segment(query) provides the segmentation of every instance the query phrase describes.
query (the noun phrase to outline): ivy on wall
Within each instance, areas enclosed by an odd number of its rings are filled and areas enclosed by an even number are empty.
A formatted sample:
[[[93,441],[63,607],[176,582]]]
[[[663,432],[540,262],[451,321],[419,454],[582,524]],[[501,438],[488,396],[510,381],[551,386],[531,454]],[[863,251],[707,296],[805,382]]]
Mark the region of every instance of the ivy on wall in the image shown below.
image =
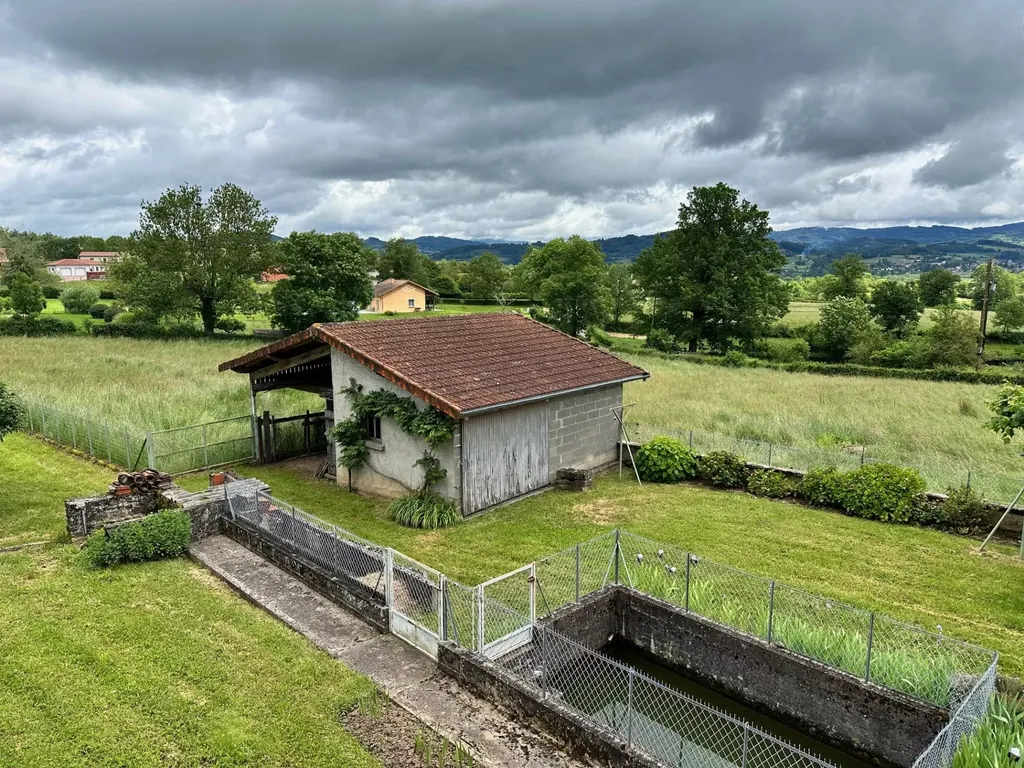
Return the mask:
[[[365,423],[367,417],[388,418],[394,421],[403,431],[412,436],[422,438],[428,446],[422,457],[413,464],[423,470],[424,477],[419,491],[420,495],[428,493],[433,486],[445,478],[447,474],[434,453],[437,448],[453,438],[457,421],[430,406],[421,410],[412,397],[404,396],[382,389],[364,393],[363,387],[351,378],[349,387],[343,390],[352,407],[352,414],[349,418],[339,422],[332,428],[332,436],[341,447],[339,454],[339,463],[349,469],[354,469],[366,463],[369,453]]]

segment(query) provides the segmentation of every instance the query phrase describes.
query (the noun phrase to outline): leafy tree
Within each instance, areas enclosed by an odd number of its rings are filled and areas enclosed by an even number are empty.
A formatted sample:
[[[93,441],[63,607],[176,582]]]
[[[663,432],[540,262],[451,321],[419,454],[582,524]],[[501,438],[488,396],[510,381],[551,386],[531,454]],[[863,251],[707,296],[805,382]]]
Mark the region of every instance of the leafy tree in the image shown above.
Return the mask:
[[[994,307],[998,302],[1015,297],[1017,293],[1016,288],[1016,281],[1013,275],[1003,268],[993,265],[992,274],[993,289],[990,296],[990,308]],[[971,275],[970,286],[970,298],[975,309],[979,310],[983,308],[987,268],[987,264],[982,264],[975,268]]]
[[[430,277],[432,260],[421,252],[415,243],[399,238],[392,238],[386,244],[384,250],[377,255],[377,268],[379,280],[383,280],[388,278],[407,279],[424,286],[433,288]]]
[[[461,282],[464,276],[459,262],[448,260],[433,262],[437,273],[431,278],[434,283],[431,287],[443,296],[462,296]]]
[[[995,306],[995,323],[1000,326],[1008,330],[1013,330],[1024,327],[1024,299],[1019,298],[1009,298],[999,301]]]
[[[988,427],[997,433],[1005,443],[1009,443],[1018,431],[1024,429],[1024,386],[1014,384],[1007,382],[1001,386],[995,399],[988,404],[993,416],[988,423]]]
[[[604,281],[606,268],[603,255],[598,246],[575,234],[568,239],[558,238],[541,247],[532,247],[521,263],[521,276],[528,289],[535,287],[557,326],[566,333],[575,336],[592,324],[602,325],[606,318],[610,297]]]
[[[206,334],[213,335],[218,318],[255,305],[257,301],[252,282],[273,264],[275,254],[270,238],[277,221],[252,194],[233,184],[225,184],[213,191],[205,202],[201,187],[188,185],[166,191],[156,202],[143,202],[139,229],[132,234],[125,257],[111,265],[110,273],[125,306],[143,311],[157,319],[166,316],[193,317],[198,313]]]
[[[938,268],[922,273],[918,281],[918,289],[921,301],[925,307],[935,307],[943,305],[951,305],[956,303],[956,290],[961,279],[949,270]]]
[[[2,382],[0,382],[0,442],[3,442],[4,436],[18,430],[24,413],[24,408],[19,397]]]
[[[637,308],[639,300],[639,292],[629,265],[620,263],[610,265],[607,275],[607,283],[611,299],[610,309],[613,322],[617,325],[620,321],[622,316],[633,313]]]
[[[821,347],[833,358],[839,360],[843,359],[855,345],[861,336],[869,332],[873,326],[870,312],[867,306],[860,298],[841,296],[827,303],[822,307],[818,324],[817,340]]]
[[[45,263],[33,238],[25,237],[8,237],[0,242],[0,246],[5,247],[8,261],[0,272],[0,283],[10,286],[15,275],[20,273],[37,282],[42,282],[43,275],[47,274],[45,270]]]
[[[932,316],[933,324],[924,333],[929,348],[928,361],[930,365],[964,366],[977,364],[980,333],[975,320],[970,314],[956,310],[949,305],[940,307]]]
[[[886,280],[877,284],[872,292],[869,310],[887,332],[902,335],[916,324],[923,310],[917,288],[913,283],[890,280]]]
[[[692,353],[703,340],[714,348],[725,349],[735,341],[746,343],[766,334],[769,325],[784,315],[788,309],[789,293],[779,274],[786,263],[785,257],[770,238],[769,214],[746,200],[740,200],[738,191],[723,183],[710,187],[694,187],[680,207],[677,228],[640,254],[635,265],[634,274],[647,296],[656,302],[658,323],[679,339],[685,339]]]
[[[508,278],[506,269],[498,257],[492,252],[486,252],[469,261],[466,267],[465,278],[464,282],[473,298],[485,300],[495,300],[503,291]]]
[[[833,262],[830,268],[831,276],[824,281],[822,293],[824,300],[829,301],[838,297],[865,298],[867,294],[865,279],[870,272],[860,254],[850,253]]]
[[[90,307],[98,301],[100,292],[98,288],[85,282],[78,282],[70,285],[62,291],[60,298],[66,312],[78,314],[88,313]]]
[[[46,302],[40,284],[21,272],[16,272],[10,282],[10,298],[12,307],[15,313],[22,315],[34,315],[46,308]]]
[[[375,256],[354,233],[323,234],[312,231],[292,234],[279,244],[280,266],[289,277],[276,283],[272,290],[272,326],[295,332],[304,329],[315,323],[357,320],[359,310],[373,301],[373,284],[369,276],[369,267]]]

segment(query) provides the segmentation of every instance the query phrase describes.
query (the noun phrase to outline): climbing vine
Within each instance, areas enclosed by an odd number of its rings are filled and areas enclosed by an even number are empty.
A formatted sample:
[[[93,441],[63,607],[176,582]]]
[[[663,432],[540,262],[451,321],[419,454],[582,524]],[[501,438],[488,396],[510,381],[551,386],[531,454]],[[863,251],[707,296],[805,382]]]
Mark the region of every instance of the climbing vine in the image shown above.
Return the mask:
[[[337,423],[332,430],[332,436],[341,447],[339,458],[339,463],[349,469],[357,468],[366,462],[370,451],[365,444],[367,437],[365,426],[366,417],[390,418],[406,433],[423,439],[429,447],[414,465],[422,469],[424,478],[419,491],[420,495],[428,493],[433,486],[445,478],[447,474],[434,453],[437,448],[454,437],[456,423],[454,419],[431,407],[420,410],[412,398],[381,389],[366,393],[354,379],[350,379],[350,386],[343,390],[352,407],[352,416]]]

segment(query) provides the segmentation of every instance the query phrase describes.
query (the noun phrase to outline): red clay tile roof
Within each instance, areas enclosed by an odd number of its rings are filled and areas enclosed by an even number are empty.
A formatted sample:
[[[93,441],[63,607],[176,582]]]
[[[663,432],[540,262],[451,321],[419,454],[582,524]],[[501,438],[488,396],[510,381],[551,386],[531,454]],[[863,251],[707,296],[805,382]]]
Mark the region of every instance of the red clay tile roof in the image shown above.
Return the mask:
[[[261,273],[263,282],[275,282],[288,279],[288,275],[282,272],[274,272],[269,271]]]
[[[63,259],[48,263],[47,266],[92,266],[104,268],[107,266],[102,262],[86,259],[76,258],[74,259]]]
[[[455,417],[520,401],[649,377],[647,372],[616,357],[516,313],[475,313],[464,315],[341,323],[316,324],[304,331],[220,365],[218,369],[246,373],[263,368],[289,356],[281,353],[293,347],[298,354],[321,341],[339,350],[437,408]]]
[[[378,283],[374,287],[374,297],[380,297],[400,288],[406,284],[410,284],[420,288],[429,294],[437,296],[437,293],[408,279],[401,279],[389,278]]]
[[[114,257],[120,257],[120,252],[92,251],[81,251],[79,255],[79,259],[87,259],[101,257],[105,257],[109,258]]]

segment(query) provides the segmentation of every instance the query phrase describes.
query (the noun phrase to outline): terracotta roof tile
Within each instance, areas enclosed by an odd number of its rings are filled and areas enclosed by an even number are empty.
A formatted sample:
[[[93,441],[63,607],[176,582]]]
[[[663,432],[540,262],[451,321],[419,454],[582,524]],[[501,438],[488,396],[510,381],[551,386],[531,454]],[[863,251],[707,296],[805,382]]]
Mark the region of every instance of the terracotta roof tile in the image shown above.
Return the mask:
[[[616,357],[516,313],[475,313],[466,315],[313,325],[310,329],[221,365],[220,370],[251,372],[269,364],[289,347],[307,348],[314,338],[333,346],[440,409],[455,416],[525,400],[632,379],[648,378],[649,373]]]
[[[48,263],[47,266],[85,266],[106,267],[104,263],[99,261],[79,258],[73,258],[71,259],[63,259]]]
[[[431,295],[439,295],[433,291],[410,280],[406,279],[401,279],[389,278],[377,283],[374,287],[374,297],[380,297],[396,290],[406,284],[410,284],[420,288]]]

